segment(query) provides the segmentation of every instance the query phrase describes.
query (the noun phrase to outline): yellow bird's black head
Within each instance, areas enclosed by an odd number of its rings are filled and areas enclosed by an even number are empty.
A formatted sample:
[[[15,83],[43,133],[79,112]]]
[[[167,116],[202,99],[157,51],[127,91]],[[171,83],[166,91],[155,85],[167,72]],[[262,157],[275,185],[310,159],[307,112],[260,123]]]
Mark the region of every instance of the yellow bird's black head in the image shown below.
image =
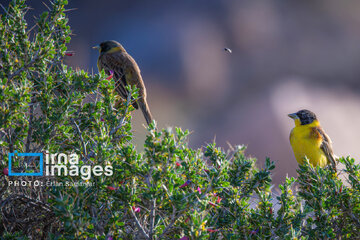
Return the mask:
[[[295,120],[295,124],[298,120],[300,123],[300,125],[304,125],[313,123],[317,119],[316,115],[312,112],[308,110],[304,109],[295,113],[289,114],[287,115],[291,118]]]
[[[92,47],[100,50],[98,51],[101,53],[110,53],[120,51],[125,51],[125,50],[121,44],[116,41],[112,40],[108,40],[110,41],[105,41],[101,43],[97,46]]]

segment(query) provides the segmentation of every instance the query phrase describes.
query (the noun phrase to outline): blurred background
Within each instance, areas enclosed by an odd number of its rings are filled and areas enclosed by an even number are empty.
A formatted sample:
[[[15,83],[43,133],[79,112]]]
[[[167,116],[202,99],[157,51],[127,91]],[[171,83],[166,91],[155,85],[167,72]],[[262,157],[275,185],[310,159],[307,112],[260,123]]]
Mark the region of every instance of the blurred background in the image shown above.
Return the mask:
[[[296,176],[297,163],[289,143],[289,134],[295,123],[286,115],[304,108],[316,112],[324,129],[332,139],[335,153],[340,156],[350,155],[360,160],[360,27],[360,2],[355,0],[343,1],[332,0],[326,1],[311,0],[295,1],[250,1],[230,0],[226,1],[204,0],[195,1],[189,0],[176,1],[92,0],[70,1],[68,8],[77,8],[67,14],[74,35],[67,49],[76,52],[74,56],[66,58],[65,62],[73,67],[97,73],[96,63],[98,52],[90,48],[105,40],[118,40],[139,64],[148,92],[148,101],[153,115],[161,128],[176,126],[191,130],[190,145],[194,147],[202,147],[216,139],[218,145],[228,149],[228,143],[234,145],[243,144],[248,146],[247,154],[257,158],[260,166],[264,163],[265,158],[269,157],[277,163],[273,182],[278,183],[287,176]],[[134,130],[134,142],[141,151],[146,132],[142,114],[138,111],[133,114]],[[26,15],[29,19],[46,9],[41,1],[29,0],[27,4],[34,8]],[[232,53],[223,50],[230,48]]]

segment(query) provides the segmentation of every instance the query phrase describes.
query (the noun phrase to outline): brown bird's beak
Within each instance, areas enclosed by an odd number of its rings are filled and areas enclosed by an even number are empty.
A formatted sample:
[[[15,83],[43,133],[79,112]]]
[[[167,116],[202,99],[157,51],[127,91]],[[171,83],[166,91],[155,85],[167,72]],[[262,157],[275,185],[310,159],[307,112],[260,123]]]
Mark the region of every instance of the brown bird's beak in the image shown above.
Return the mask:
[[[100,49],[100,46],[98,45],[91,47],[94,49]]]
[[[292,113],[287,115],[289,116],[289,117],[293,119],[297,119],[298,117],[296,113]]]

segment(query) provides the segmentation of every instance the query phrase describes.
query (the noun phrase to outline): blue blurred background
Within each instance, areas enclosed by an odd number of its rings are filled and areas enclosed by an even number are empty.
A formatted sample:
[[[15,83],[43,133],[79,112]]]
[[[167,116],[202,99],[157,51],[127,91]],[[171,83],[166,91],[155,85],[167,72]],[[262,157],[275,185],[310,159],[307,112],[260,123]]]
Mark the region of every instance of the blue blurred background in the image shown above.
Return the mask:
[[[70,1],[68,8],[77,8],[67,14],[74,35],[67,49],[77,52],[73,57],[66,57],[65,62],[73,67],[97,73],[96,62],[99,53],[90,48],[105,40],[118,40],[134,58],[141,69],[148,93],[148,101],[153,114],[160,127],[178,126],[192,131],[189,144],[194,147],[204,146],[215,138],[218,145],[227,148],[229,141],[232,145],[243,144],[248,146],[247,154],[258,158],[260,167],[267,156],[277,162],[274,178],[275,183],[282,181],[286,175],[295,176],[297,164],[292,152],[288,138],[290,131],[294,124],[286,115],[304,108],[315,111],[325,130],[332,139],[335,153],[340,156],[350,155],[359,159],[360,128],[359,124],[360,114],[360,1],[353,0],[343,1],[332,0],[326,1],[311,0],[295,1],[249,1],[232,0],[224,1],[206,0],[158,1],[110,0]],[[143,116],[138,110],[134,115],[134,142],[141,151],[146,133]],[[27,4],[34,8],[26,15],[29,19],[46,9],[41,1],[30,0]],[[230,48],[232,53],[226,52],[223,48]]]

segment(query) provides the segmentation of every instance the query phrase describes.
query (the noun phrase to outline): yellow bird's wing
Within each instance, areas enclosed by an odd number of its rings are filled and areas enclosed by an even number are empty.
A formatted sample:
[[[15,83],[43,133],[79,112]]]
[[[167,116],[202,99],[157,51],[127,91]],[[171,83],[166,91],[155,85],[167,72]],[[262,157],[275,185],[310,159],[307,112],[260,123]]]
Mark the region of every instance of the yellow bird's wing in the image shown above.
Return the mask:
[[[315,130],[320,134],[322,138],[322,142],[320,146],[321,149],[324,153],[328,161],[328,164],[331,164],[332,167],[335,171],[336,173],[336,159],[333,152],[333,151],[331,143],[332,144],[330,137],[325,133],[323,129],[320,126],[315,128]]]

